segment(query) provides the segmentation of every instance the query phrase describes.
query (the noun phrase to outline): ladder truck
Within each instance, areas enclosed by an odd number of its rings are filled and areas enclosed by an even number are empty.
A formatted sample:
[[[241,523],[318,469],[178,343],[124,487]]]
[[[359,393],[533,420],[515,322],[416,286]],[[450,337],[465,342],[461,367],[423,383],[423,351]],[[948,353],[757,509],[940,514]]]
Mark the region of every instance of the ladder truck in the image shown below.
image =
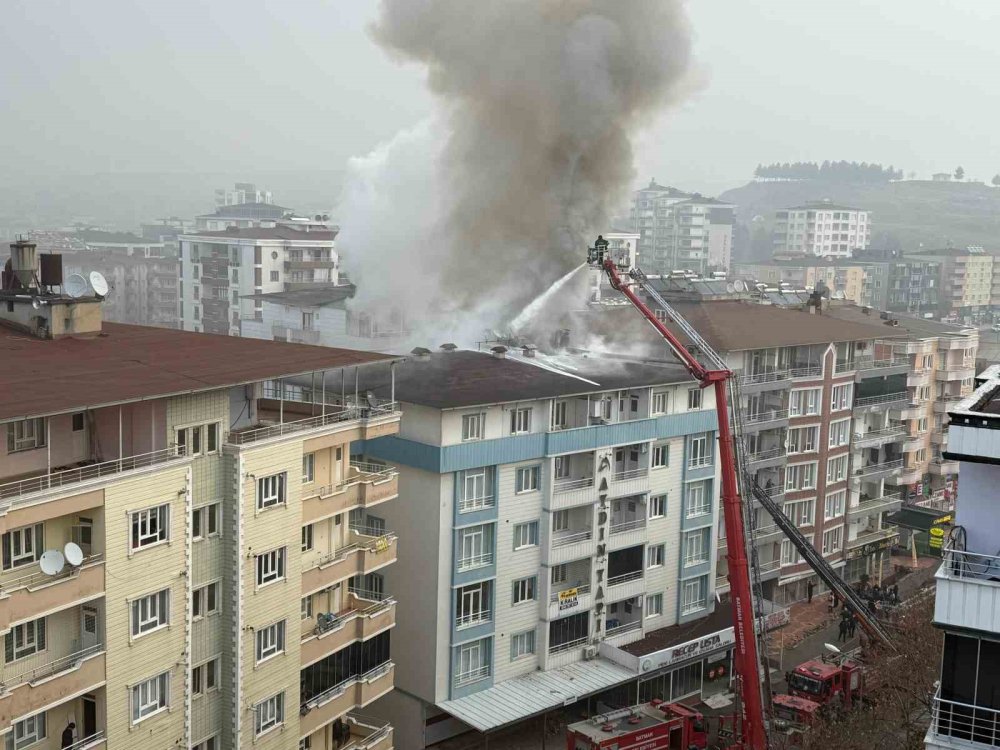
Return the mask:
[[[768,750],[767,726],[771,714],[769,672],[765,666],[761,680],[764,629],[762,616],[758,621],[762,596],[755,548],[747,541],[752,539],[754,516],[742,500],[741,489],[757,499],[820,578],[857,612],[860,624],[873,639],[889,644],[889,634],[867,608],[865,602],[848,586],[787,517],[769,494],[754,481],[743,448],[741,407],[738,381],[721,356],[659,293],[639,268],[629,268],[628,258],[611,258],[608,242],[599,236],[593,247],[588,249],[587,265],[605,273],[613,289],[621,292],[663,339],[671,351],[702,388],[713,387],[718,417],[718,437],[721,474],[721,495],[727,544],[728,577],[735,638],[734,659],[734,689],[738,710],[732,721],[732,743],[727,750]],[[679,329],[708,366],[703,365],[655,312],[635,292],[636,287],[654,301],[664,317]]]

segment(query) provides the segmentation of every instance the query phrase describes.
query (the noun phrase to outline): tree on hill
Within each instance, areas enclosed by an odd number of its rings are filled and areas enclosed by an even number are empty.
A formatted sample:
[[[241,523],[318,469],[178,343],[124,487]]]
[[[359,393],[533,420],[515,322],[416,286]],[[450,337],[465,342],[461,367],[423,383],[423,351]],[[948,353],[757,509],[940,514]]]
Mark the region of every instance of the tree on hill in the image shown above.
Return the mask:
[[[992,185],[1000,187],[1000,174],[996,174],[992,179]]]
[[[959,166],[955,169],[954,176],[955,180],[960,181],[964,179],[965,172],[963,166]]]
[[[776,163],[765,165],[758,165],[754,173],[755,177],[762,179],[795,180],[818,180],[833,182],[879,183],[902,179],[904,171],[895,169],[892,165],[885,167],[876,163],[839,161],[833,162],[827,160],[820,164],[812,162]]]

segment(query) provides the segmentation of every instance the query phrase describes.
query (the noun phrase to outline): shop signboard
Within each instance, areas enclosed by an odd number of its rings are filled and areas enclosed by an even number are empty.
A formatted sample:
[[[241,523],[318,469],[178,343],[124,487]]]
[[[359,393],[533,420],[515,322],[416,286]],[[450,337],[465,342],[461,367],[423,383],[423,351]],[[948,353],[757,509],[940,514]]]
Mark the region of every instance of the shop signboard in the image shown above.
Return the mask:
[[[579,595],[578,588],[573,588],[561,591],[558,593],[558,608],[560,612],[578,606],[579,602],[578,593]]]
[[[646,672],[676,663],[706,656],[720,650],[729,648],[735,644],[735,630],[731,627],[721,631],[649,654],[641,658],[640,665],[640,671]]]
[[[891,548],[898,540],[898,534],[864,544],[848,551],[847,555],[847,559],[855,559],[868,556]]]

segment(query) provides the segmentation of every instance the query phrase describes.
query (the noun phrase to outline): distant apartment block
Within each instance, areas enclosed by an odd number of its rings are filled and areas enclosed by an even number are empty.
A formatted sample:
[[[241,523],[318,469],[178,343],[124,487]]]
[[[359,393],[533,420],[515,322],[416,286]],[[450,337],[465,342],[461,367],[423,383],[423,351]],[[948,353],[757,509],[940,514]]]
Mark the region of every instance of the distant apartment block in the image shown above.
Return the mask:
[[[94,230],[82,230],[74,234],[74,238],[84,243],[87,249],[112,255],[119,256],[152,258],[166,256],[164,241],[139,236],[128,232],[113,232]]]
[[[213,748],[343,748],[344,731],[357,746],[385,750],[392,747],[392,727],[360,710],[392,689],[394,668],[388,645],[396,607],[383,575],[396,559],[396,534],[383,520],[399,489],[396,470],[363,454],[363,442],[397,432],[399,416],[392,403],[378,403],[332,387],[370,368],[390,370],[391,361],[379,355],[101,322],[100,301],[45,293],[37,310],[20,294],[3,291],[0,325],[19,334],[1,338],[0,467],[0,629],[5,645],[0,664],[0,733],[8,748],[67,747],[60,739],[68,728],[73,748]],[[318,390],[284,399],[284,378],[308,374]]]
[[[176,257],[163,256],[126,255],[106,252],[81,251],[63,255],[64,275],[78,274],[87,279],[92,271],[100,272],[107,280],[111,290],[102,307],[102,315],[107,321],[170,328],[180,328],[179,312],[180,264]]]
[[[849,261],[826,261],[816,258],[805,258],[801,260],[777,260],[736,264],[734,275],[742,279],[755,280],[776,287],[785,285],[798,290],[806,289],[813,290],[820,281],[830,290],[831,296],[835,295],[859,305],[872,305],[872,291],[869,287],[865,269],[860,264],[854,264]]]
[[[215,191],[216,206],[231,206],[245,204],[273,204],[273,197],[270,191],[258,189],[254,183],[236,183],[232,189],[220,188]]]
[[[942,318],[954,322],[969,324],[989,322],[993,310],[994,256],[980,247],[913,251],[906,253],[906,260],[920,262],[933,262],[939,264],[939,285],[937,314]]]
[[[283,227],[300,231],[337,231],[337,226],[330,222],[328,215],[304,216],[296,214],[294,210],[270,203],[242,203],[217,207],[213,213],[196,216],[194,220],[194,230],[221,231],[233,228],[245,229],[253,227],[270,228]]]
[[[868,249],[871,239],[870,215],[867,210],[848,207],[826,202],[814,202],[776,211],[773,232],[773,251],[775,255],[805,255],[838,258],[850,258],[854,250]]]

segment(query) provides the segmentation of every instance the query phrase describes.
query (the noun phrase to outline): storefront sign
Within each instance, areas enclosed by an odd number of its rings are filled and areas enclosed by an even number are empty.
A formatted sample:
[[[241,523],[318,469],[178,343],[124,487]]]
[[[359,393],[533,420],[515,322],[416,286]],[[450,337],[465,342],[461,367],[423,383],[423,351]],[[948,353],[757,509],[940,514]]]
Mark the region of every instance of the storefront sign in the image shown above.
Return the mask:
[[[577,606],[579,604],[577,588],[573,588],[559,592],[558,597],[558,607],[559,611],[570,609]]]
[[[770,631],[782,627],[790,623],[790,609],[784,608],[770,613],[765,618],[765,630]]]
[[[868,556],[890,548],[898,541],[898,535],[894,535],[886,538],[868,543],[848,551],[847,555],[847,559],[855,559]]]
[[[641,658],[640,667],[642,672],[648,672],[652,670],[682,661],[706,656],[716,651],[729,648],[735,644],[734,628],[731,628],[694,640],[661,650]]]
[[[928,546],[933,549],[940,549],[943,544],[943,538],[945,535],[945,531],[938,526],[934,526],[929,529],[929,535]]]

